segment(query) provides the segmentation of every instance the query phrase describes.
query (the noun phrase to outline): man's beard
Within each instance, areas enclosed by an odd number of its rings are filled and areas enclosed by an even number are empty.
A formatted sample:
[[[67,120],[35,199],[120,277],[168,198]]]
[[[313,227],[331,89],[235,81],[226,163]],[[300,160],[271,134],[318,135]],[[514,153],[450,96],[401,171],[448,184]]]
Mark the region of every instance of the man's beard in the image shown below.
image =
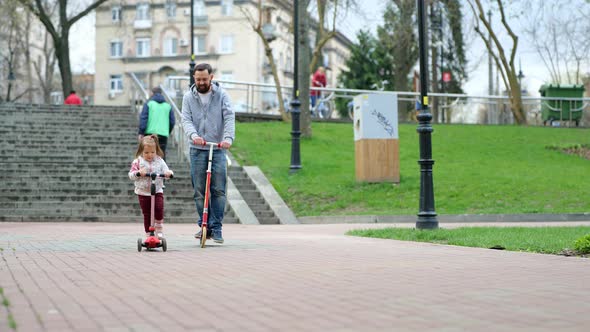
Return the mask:
[[[208,92],[210,88],[210,84],[197,84],[196,87],[198,92],[201,93],[206,93]]]

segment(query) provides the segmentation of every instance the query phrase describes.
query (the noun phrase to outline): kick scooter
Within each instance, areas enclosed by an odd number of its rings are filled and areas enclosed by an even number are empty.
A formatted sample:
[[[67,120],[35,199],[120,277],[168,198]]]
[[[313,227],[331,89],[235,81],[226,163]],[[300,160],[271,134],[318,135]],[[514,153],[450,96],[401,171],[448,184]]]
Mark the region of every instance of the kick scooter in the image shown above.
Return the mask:
[[[212,163],[213,153],[213,147],[215,146],[221,148],[221,143],[206,142],[204,141],[203,145],[209,145],[209,150],[207,172],[204,200],[201,229],[201,233],[200,246],[204,249],[207,238],[209,237],[207,224],[208,220],[208,212],[210,197],[210,184]]]
[[[147,250],[161,247],[164,252],[168,251],[167,250],[167,244],[165,238],[161,238],[155,235],[155,208],[156,186],[156,178],[160,177],[163,178],[166,176],[164,174],[152,173],[148,173],[144,176],[151,178],[151,183],[150,187],[151,195],[151,206],[150,225],[149,230],[150,234],[144,241],[140,238],[137,239],[137,246],[138,252],[141,252],[144,246]],[[136,176],[141,176],[140,172],[136,172]],[[173,178],[173,175],[170,175],[170,178]]]

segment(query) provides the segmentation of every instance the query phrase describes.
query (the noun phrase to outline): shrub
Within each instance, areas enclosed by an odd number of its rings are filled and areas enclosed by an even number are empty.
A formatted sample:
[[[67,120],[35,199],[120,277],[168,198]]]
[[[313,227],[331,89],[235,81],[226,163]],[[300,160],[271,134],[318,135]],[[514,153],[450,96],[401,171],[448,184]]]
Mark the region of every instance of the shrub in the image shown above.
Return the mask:
[[[575,250],[580,254],[590,254],[590,234],[588,234],[576,240],[574,246]]]

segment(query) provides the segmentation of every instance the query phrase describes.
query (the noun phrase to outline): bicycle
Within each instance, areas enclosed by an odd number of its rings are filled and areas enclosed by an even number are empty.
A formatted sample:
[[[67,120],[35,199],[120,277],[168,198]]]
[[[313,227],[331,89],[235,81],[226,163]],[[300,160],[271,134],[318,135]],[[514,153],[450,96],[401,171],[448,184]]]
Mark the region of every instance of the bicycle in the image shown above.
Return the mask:
[[[332,113],[335,108],[334,98],[336,93],[332,92],[325,98],[319,99],[314,107],[311,106],[311,97],[310,100],[310,113],[312,118],[328,119],[331,117]],[[287,113],[291,112],[291,101],[288,97],[284,97],[284,108]]]
[[[312,118],[328,119],[330,118],[335,107],[334,101],[335,93],[331,92],[327,97],[323,98],[323,92],[322,90],[320,97],[317,101],[316,105],[310,109],[311,111]],[[310,107],[311,105],[311,98],[310,100]]]

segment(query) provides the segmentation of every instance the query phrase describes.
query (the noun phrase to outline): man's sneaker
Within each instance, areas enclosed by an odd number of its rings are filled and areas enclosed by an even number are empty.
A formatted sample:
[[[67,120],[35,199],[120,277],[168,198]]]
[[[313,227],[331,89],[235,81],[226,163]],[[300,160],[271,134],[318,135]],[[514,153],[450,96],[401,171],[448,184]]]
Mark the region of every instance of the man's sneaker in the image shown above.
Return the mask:
[[[195,238],[200,239],[202,235],[202,229],[201,229],[195,234]],[[207,239],[211,238],[212,232],[211,230],[207,230]]]
[[[215,230],[217,231],[213,231],[213,235],[212,237],[214,241],[214,242],[219,243],[223,243],[224,241],[221,230]]]

